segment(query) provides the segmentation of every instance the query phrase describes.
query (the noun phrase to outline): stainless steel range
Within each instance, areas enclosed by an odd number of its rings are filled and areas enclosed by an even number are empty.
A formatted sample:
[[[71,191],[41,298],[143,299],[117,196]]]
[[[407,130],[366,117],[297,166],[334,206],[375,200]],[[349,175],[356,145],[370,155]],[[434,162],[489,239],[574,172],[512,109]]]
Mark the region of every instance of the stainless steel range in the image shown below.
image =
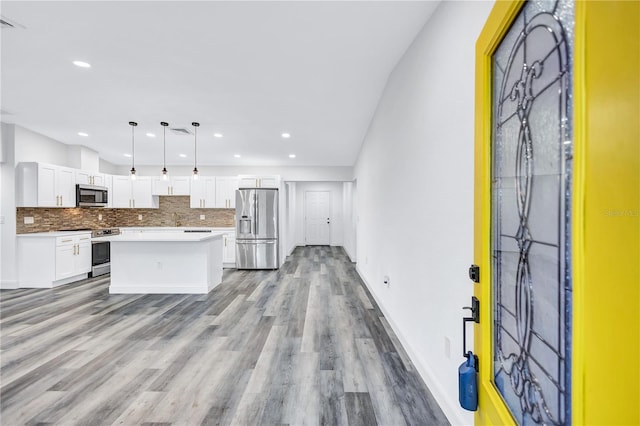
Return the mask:
[[[120,230],[117,228],[105,228],[107,229],[93,230],[92,233],[92,267],[91,276],[94,277],[110,273],[110,245],[109,241],[101,241],[101,237],[116,235],[120,235]]]

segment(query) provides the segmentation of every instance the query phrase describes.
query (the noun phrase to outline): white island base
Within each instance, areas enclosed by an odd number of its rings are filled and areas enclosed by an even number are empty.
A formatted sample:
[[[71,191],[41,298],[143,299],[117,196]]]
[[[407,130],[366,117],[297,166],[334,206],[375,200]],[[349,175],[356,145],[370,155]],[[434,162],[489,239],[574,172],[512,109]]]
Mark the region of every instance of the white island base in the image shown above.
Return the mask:
[[[222,281],[223,264],[222,263],[223,255],[222,234],[208,233],[204,234],[172,233],[133,233],[104,238],[111,242],[111,282],[108,293],[115,294],[206,294]]]

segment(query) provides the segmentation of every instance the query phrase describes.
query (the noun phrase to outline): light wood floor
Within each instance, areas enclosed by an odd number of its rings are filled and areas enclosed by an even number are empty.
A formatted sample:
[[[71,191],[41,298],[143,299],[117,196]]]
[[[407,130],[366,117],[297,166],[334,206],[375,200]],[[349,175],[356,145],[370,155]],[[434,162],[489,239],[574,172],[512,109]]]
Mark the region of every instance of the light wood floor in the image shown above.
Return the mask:
[[[434,425],[449,424],[407,357],[385,319],[341,248],[323,247],[298,248],[279,271],[225,271],[223,283],[207,295],[108,295],[109,277],[92,279],[50,290],[34,289],[0,291],[0,424],[5,425],[54,423],[91,425],[112,424],[221,424]]]

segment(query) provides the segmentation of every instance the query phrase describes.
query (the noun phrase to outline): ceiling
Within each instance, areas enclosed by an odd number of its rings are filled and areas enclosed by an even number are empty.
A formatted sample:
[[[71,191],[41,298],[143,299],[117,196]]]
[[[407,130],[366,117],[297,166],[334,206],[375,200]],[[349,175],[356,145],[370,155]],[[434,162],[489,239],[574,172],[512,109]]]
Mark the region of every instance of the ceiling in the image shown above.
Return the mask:
[[[116,165],[131,164],[132,134],[128,121],[139,122],[135,130],[135,165],[157,165],[163,163],[163,141],[161,121],[169,122],[169,128],[184,128],[193,132],[192,121],[200,122],[197,135],[197,165],[289,165],[352,166],[390,73],[439,3],[434,1],[277,2],[151,1],[44,1],[1,1],[1,15],[15,26],[1,29],[1,95],[2,121],[19,125],[69,145],[83,145],[99,152],[100,157]],[[194,135],[179,136],[168,130],[166,136],[166,163],[173,166],[194,164]],[[76,59],[90,63],[91,68],[78,68],[71,63]],[[291,134],[289,139],[282,138],[283,131]]]

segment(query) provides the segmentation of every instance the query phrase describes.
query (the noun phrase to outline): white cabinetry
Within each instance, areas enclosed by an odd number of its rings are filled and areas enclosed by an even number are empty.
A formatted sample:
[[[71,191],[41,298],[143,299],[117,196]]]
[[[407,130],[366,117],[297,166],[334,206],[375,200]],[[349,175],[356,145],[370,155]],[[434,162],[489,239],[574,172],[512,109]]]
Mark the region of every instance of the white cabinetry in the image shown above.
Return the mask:
[[[215,207],[220,208],[235,208],[235,193],[239,186],[239,179],[234,176],[230,177],[216,177],[215,203]]]
[[[207,177],[201,176],[197,179],[191,179],[190,208],[211,208],[215,207],[216,197],[216,178],[209,176]]]
[[[153,195],[190,195],[190,177],[184,176],[178,176],[174,177],[171,177],[164,181],[161,177],[153,177]]]
[[[256,176],[240,175],[239,178],[239,188],[279,188],[280,184],[280,176]]]
[[[235,236],[235,232],[230,232],[223,235],[223,265],[226,267],[235,267],[235,255],[236,257],[235,248],[236,244],[235,242],[236,238]]]
[[[17,188],[16,193],[16,207],[75,207],[76,203],[75,184],[75,170],[70,168],[40,163],[19,163],[16,169]]]
[[[51,233],[23,234],[18,236],[17,243],[18,278],[20,288],[50,288],[86,278],[91,269],[91,232],[55,232]],[[34,267],[35,261],[38,267]]]
[[[130,176],[117,176],[113,175],[113,185],[112,208],[155,208],[152,193],[152,179],[149,177],[138,177],[134,180],[131,180]]]
[[[75,184],[91,185],[100,186],[105,186],[105,176],[100,173],[92,172],[81,170],[76,170],[75,175]]]
[[[56,270],[55,277],[56,281],[61,280],[81,274],[88,273],[91,269],[91,239],[90,234],[84,235],[65,237],[60,237],[56,238]]]

